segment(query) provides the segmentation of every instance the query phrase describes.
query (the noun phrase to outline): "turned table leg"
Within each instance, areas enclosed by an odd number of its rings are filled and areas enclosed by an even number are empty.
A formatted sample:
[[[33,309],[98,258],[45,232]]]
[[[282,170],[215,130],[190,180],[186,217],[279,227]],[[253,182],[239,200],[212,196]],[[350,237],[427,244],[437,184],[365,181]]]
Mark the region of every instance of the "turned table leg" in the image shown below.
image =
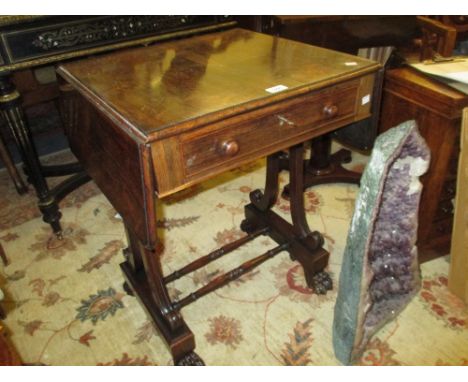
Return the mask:
[[[61,231],[61,227],[59,222],[61,215],[57,203],[51,194],[46,181],[41,171],[41,167],[24,112],[20,104],[20,95],[11,81],[9,75],[0,75],[0,110],[15,140],[24,164],[27,170],[29,180],[32,184],[39,200],[38,205],[43,215],[43,220],[51,225],[55,233],[60,235]]]
[[[15,165],[14,164],[10,154],[4,142],[2,137],[0,137],[0,155],[1,159],[5,166],[11,178],[18,193],[21,195],[27,192],[28,189],[26,184],[23,181]]]

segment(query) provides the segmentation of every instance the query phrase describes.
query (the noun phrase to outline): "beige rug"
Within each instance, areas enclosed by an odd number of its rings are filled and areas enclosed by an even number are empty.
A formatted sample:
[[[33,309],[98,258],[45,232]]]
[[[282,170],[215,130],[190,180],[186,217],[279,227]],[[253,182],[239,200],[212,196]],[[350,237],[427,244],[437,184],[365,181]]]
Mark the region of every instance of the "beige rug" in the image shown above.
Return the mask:
[[[13,342],[25,363],[53,365],[170,365],[172,361],[168,350],[135,298],[125,294],[122,287],[123,279],[118,264],[123,260],[122,249],[125,245],[124,231],[114,209],[92,182],[67,197],[62,204],[64,240],[58,241],[38,214],[33,191],[22,197],[17,195],[5,172],[0,174],[0,239],[10,261],[7,267],[0,266],[0,284],[7,296],[3,303],[8,313],[6,321]],[[314,295],[305,285],[301,267],[284,252],[251,273],[183,309],[183,316],[195,335],[198,353],[208,365],[338,365],[332,350],[332,323],[336,288],[325,296]],[[448,258],[440,258],[422,265],[423,288],[398,318],[387,325],[373,337],[360,361],[361,365],[468,365],[468,310],[447,288]],[[264,161],[259,161],[170,197],[161,205],[158,225],[165,242],[164,263],[166,273],[242,235],[239,226],[250,191],[264,185]],[[316,187],[305,194],[308,221],[311,227],[324,233],[327,249],[331,254],[329,269],[336,287],[338,280],[343,251],[357,191],[357,186],[339,184]],[[173,296],[182,296],[206,283],[209,279],[275,246],[269,238],[262,237],[205,268],[172,284],[170,292]],[[289,203],[281,198],[274,209],[288,218]],[[55,160],[59,161],[71,154],[63,153]],[[288,174],[283,172],[282,183],[287,182]]]

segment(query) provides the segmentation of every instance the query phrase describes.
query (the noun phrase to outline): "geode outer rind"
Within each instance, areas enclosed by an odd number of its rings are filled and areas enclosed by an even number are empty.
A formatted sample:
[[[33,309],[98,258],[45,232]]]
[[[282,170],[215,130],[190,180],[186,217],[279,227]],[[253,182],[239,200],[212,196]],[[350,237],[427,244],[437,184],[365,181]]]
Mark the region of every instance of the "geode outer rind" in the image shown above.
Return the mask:
[[[428,147],[418,131],[415,121],[408,121],[381,134],[377,139],[369,162],[361,179],[360,191],[356,201],[355,210],[348,235],[340,277],[333,326],[333,344],[336,357],[344,364],[352,364],[360,357],[370,337],[386,323],[395,317],[418,291],[420,286],[420,278],[416,246],[418,209],[422,186],[418,177],[426,172],[429,165],[430,153]]]

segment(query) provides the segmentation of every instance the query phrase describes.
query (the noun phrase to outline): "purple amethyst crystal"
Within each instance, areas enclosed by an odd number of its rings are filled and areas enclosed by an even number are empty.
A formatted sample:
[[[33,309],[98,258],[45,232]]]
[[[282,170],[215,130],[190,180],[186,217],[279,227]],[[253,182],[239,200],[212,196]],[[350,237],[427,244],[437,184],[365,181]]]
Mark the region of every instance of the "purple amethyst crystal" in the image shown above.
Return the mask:
[[[375,143],[372,155],[361,179],[361,187],[357,200],[344,254],[335,309],[333,328],[333,343],[336,356],[343,364],[351,364],[359,358],[371,336],[385,324],[392,319],[404,308],[420,287],[420,279],[416,245],[418,209],[422,186],[418,178],[427,171],[430,156],[429,149],[419,133],[415,121],[408,121],[380,135]]]

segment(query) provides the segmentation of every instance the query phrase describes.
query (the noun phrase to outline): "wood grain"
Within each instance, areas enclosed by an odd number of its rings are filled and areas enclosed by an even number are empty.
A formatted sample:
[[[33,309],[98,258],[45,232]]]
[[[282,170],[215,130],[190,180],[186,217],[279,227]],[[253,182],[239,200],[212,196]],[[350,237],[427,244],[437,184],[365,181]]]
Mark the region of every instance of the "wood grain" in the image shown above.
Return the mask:
[[[299,94],[323,87],[339,78],[344,80],[356,77],[356,74],[372,73],[379,64],[361,58],[279,38],[240,29],[226,31],[124,51],[87,60],[85,65],[78,61],[60,66],[58,72],[76,85],[79,91],[106,106],[109,112],[128,122],[128,127],[146,136],[157,137],[216,120]],[[277,85],[288,86],[288,91],[272,94],[264,90]],[[177,125],[177,130],[166,128]]]

